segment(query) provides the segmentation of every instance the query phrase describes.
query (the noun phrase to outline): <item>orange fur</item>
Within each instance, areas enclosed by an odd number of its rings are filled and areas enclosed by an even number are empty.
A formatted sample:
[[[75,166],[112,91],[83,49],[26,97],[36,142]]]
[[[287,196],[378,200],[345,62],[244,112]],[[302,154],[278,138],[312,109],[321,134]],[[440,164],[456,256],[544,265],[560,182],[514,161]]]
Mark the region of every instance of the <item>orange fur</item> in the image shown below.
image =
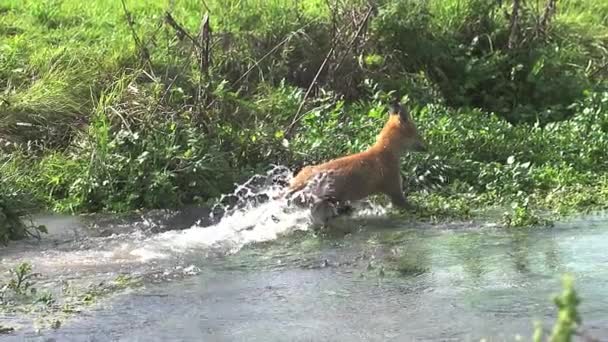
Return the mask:
[[[426,146],[419,134],[411,116],[397,103],[391,109],[389,118],[377,138],[375,144],[365,151],[335,159],[319,165],[305,166],[291,181],[286,193],[290,195],[303,189],[316,177],[326,176],[326,185],[312,191],[314,195],[322,201],[331,201],[344,202],[360,200],[374,194],[386,194],[390,199],[394,206],[404,208],[409,206],[405,196],[402,191],[402,182],[400,172],[400,157],[407,151],[426,151]]]

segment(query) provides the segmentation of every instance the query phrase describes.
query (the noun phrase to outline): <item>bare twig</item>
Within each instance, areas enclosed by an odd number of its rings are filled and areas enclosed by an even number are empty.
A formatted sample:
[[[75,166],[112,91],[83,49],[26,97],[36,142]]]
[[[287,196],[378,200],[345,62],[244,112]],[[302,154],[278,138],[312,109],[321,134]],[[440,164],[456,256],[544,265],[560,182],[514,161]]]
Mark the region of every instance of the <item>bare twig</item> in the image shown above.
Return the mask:
[[[518,34],[518,30],[520,6],[520,0],[513,0],[513,8],[510,20],[510,29],[509,27],[510,32],[508,42],[508,48],[510,49],[514,48],[517,43]]]
[[[333,46],[328,52],[325,58],[308,88],[304,96],[292,121],[285,131],[285,136],[290,137],[292,131],[296,124],[302,119],[300,114],[305,103],[312,89],[316,83],[318,78],[323,70],[334,50]]]
[[[245,71],[233,84],[234,85],[238,84],[243,79],[254,69],[265,59],[273,53],[283,45],[288,42],[291,37],[293,33],[293,32],[290,34],[270,50],[263,56],[258,60],[256,60],[254,64]]]
[[[121,113],[116,109],[112,106],[108,107],[120,118],[123,123],[125,127],[129,132],[129,133],[133,134],[133,131],[132,131],[130,126]]]
[[[205,0],[202,0],[202,3],[208,13],[211,13],[211,11]]]
[[[325,0],[326,4],[332,15],[332,44],[335,43],[337,35],[337,20],[336,7],[338,6],[332,6],[331,1],[329,0]]]
[[[370,17],[373,12],[374,8],[370,6],[365,16],[359,25],[359,26],[355,34],[349,44],[346,51],[343,53],[342,57],[338,63],[333,69],[334,72],[338,70],[339,69],[346,58],[348,54],[353,47],[356,41],[360,36]]]
[[[590,73],[590,77],[594,77],[603,72],[607,70],[608,70],[608,62],[605,62],[602,66],[598,67]]]
[[[556,8],[557,0],[548,0],[543,14],[540,21],[540,27],[542,31],[542,32],[546,32],[546,30],[550,22],[556,11]]]
[[[201,115],[203,107],[199,105],[202,103],[204,93],[203,84],[205,75],[208,79],[209,72],[210,62],[210,50],[211,30],[209,20],[209,15],[210,14],[206,13],[203,18],[201,22],[200,29],[198,36],[199,50],[198,48],[199,55],[198,59],[200,72],[199,79],[197,98],[197,103],[199,110],[199,115]]]
[[[236,86],[252,71],[264,60],[271,55],[282,46],[289,41],[294,34],[301,31],[305,28],[311,24],[307,24],[302,27],[296,31],[290,33],[280,42],[276,45],[263,56],[259,59],[255,61],[253,65],[248,68],[237,80],[232,83],[232,86]],[[214,100],[207,105],[207,109],[211,107],[215,102]]]
[[[127,8],[124,0],[121,0],[122,6],[130,29],[134,40],[137,47],[142,55],[142,57],[148,61],[150,60],[150,54],[148,50],[142,43],[134,27],[134,22],[130,12],[129,12]]]
[[[209,20],[209,14],[205,14],[203,18],[201,23],[201,27],[199,35],[199,64],[201,72],[207,73],[211,63],[210,56],[210,50],[211,30]]]
[[[298,108],[298,109],[291,122],[285,131],[285,136],[290,137],[297,123],[301,120],[303,116],[301,113],[307,99],[318,78],[335,50],[335,45],[329,50],[329,51],[308,88]],[[337,71],[341,66],[353,47],[355,43],[360,36],[374,9],[371,5],[362,21],[359,23],[358,28],[347,47],[346,51],[342,55],[339,62],[332,68],[332,72]],[[335,44],[338,39],[336,36],[334,43]]]
[[[189,39],[194,45],[195,46],[200,49],[201,47],[198,41],[191,36],[181,25],[179,25],[169,12],[165,12],[165,22],[169,25],[178,33],[178,37],[183,38],[181,37],[185,37]]]

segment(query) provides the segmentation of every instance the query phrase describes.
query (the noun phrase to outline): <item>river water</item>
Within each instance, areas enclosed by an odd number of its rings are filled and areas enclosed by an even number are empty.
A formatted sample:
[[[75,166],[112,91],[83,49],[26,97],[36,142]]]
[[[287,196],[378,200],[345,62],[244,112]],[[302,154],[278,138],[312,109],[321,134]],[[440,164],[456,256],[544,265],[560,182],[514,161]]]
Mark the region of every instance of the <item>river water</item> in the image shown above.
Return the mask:
[[[582,300],[580,307],[584,334],[608,342],[608,216],[588,215],[557,223],[555,227],[510,230],[477,222],[423,223],[402,219],[388,219],[383,208],[368,208],[353,216],[337,220],[330,231],[318,233],[311,232],[306,212],[287,212],[277,203],[271,201],[242,208],[212,224],[197,223],[195,219],[209,215],[202,209],[156,220],[152,217],[104,220],[97,217],[41,216],[36,220],[49,226],[50,234],[41,241],[18,242],[0,250],[0,276],[6,281],[8,270],[22,261],[29,261],[37,273],[36,286],[53,292],[60,301],[62,296],[56,289],[67,283],[77,287],[111,281],[121,274],[137,277],[140,286],[119,290],[101,298],[78,314],[63,318],[60,327],[35,329],[36,313],[4,313],[0,325],[15,327],[14,333],[0,335],[0,340],[13,341],[478,341],[483,338],[493,341],[531,340],[534,321],[540,321],[550,330],[557,312],[551,297],[561,291],[560,275],[570,272],[575,278],[575,287]]]

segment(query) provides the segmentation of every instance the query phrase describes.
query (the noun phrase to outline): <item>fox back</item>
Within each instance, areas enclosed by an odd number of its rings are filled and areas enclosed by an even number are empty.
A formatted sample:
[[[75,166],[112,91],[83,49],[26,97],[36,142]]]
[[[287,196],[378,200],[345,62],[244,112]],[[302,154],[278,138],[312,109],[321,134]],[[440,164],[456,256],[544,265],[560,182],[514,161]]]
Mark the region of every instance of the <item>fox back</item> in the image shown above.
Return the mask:
[[[373,145],[368,149],[362,152],[331,160],[322,164],[304,167],[291,181],[287,193],[292,194],[313,185],[308,191],[316,197],[332,199],[338,201],[354,201],[362,199],[372,194],[385,193],[393,199],[403,195],[401,191],[400,158],[406,151],[426,151],[426,145],[421,137],[411,116],[398,102],[390,106],[388,119]]]

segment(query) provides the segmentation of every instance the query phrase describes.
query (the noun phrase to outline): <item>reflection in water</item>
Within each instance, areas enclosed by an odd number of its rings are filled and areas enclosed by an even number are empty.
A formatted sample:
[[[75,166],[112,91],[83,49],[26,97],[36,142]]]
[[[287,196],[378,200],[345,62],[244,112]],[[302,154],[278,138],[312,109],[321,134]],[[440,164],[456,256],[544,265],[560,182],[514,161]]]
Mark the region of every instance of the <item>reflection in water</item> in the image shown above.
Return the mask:
[[[560,264],[560,260],[557,247],[556,238],[549,230],[542,232],[534,232],[518,229],[509,232],[509,239],[510,251],[507,253],[513,264],[514,270],[524,275],[531,273],[530,264],[535,262],[539,263],[546,273],[559,273],[562,268]],[[530,258],[536,258],[536,260],[530,260]]]
[[[506,253],[508,257],[510,257],[512,263],[515,271],[524,275],[529,274],[529,240],[527,234],[526,234],[520,230],[517,230],[510,232],[509,236],[510,244],[510,250]]]
[[[460,234],[456,234],[446,237],[447,242],[444,247],[451,252],[449,253],[456,255],[470,281],[472,286],[478,285],[487,268],[484,262],[484,250],[482,243],[484,240],[482,235],[476,232],[464,233]]]

